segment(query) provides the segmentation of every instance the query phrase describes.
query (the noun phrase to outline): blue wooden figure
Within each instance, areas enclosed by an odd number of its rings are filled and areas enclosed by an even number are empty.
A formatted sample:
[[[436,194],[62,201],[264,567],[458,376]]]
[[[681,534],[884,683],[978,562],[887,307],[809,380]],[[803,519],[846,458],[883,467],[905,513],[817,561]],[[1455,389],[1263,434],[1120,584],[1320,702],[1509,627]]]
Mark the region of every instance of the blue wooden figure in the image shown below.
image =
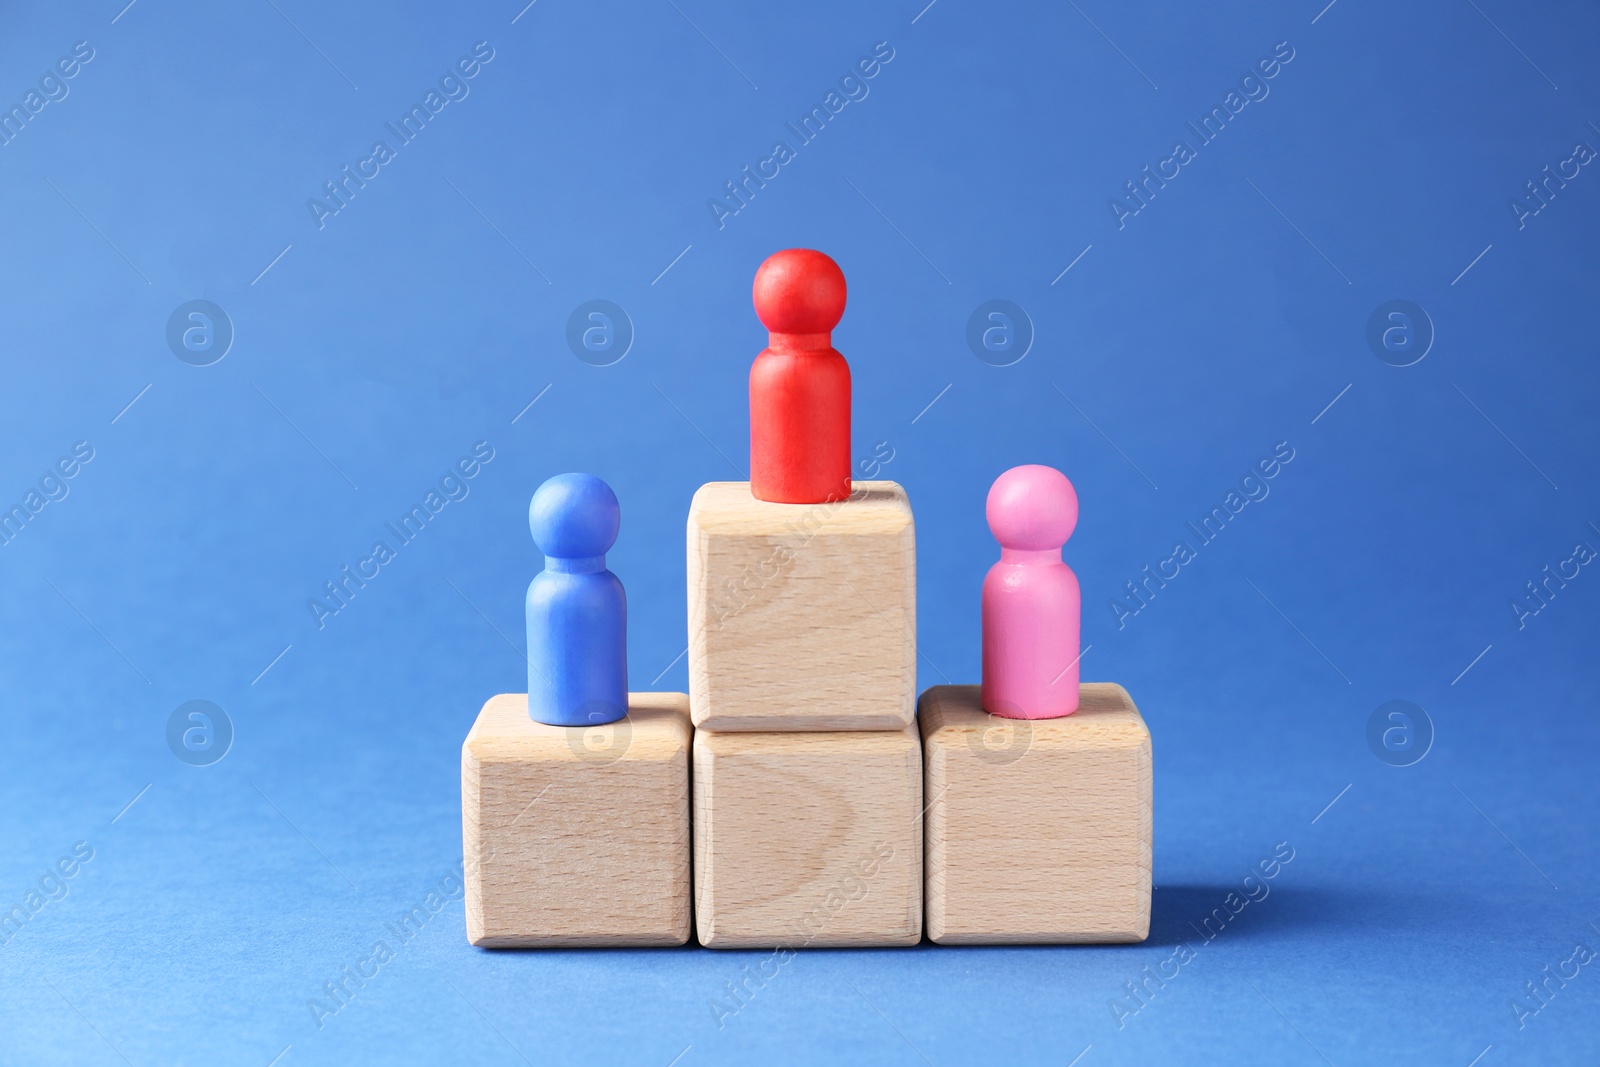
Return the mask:
[[[531,581],[526,598],[530,717],[539,722],[562,726],[590,726],[624,719],[628,708],[626,661],[626,599],[622,582],[606,567],[605,554],[616,541],[620,525],[620,505],[610,486],[592,474],[570,473],[551,477],[537,489],[530,504],[529,519],[533,539],[545,556],[545,568]]]

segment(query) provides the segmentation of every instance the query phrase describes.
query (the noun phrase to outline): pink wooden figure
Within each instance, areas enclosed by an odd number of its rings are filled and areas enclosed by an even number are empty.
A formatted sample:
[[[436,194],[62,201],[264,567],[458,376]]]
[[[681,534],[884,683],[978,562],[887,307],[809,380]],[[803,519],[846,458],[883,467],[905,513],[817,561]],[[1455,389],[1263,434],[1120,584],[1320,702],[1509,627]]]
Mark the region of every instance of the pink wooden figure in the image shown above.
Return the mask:
[[[1075,489],[1063,473],[1044,465],[1022,465],[1006,471],[994,483],[987,497],[986,514],[989,528],[1001,546],[1001,558],[986,574],[982,592],[982,708],[993,715],[1021,719],[1046,719],[1070,715],[1079,707],[1080,587],[1074,572],[1062,561],[1062,547],[1074,531],[1079,513]]]

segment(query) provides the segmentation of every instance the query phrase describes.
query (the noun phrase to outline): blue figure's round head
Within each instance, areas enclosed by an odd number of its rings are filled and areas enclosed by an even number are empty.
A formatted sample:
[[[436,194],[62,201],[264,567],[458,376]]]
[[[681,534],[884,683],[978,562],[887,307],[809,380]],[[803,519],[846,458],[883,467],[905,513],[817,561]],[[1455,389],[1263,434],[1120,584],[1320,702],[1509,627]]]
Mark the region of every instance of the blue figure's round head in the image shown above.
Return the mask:
[[[620,505],[612,489],[600,478],[584,473],[566,473],[549,478],[534,492],[529,511],[530,528],[535,543],[546,557],[570,559],[603,556],[614,544],[620,528]]]

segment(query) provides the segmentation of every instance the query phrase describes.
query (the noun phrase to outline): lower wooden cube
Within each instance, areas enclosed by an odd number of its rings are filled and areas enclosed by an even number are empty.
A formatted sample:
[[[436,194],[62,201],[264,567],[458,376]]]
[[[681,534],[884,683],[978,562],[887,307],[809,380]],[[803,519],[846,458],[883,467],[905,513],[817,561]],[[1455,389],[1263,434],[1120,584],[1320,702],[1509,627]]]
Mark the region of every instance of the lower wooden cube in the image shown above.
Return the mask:
[[[981,709],[978,686],[937,686],[923,692],[918,705],[926,765],[926,898],[928,937],[941,944],[1136,942],[1148,937],[1151,894],[1152,830],[1151,734],[1125,689],[1113,683],[1090,683],[1080,686],[1080,710],[1069,716],[1038,721],[992,717]]]
[[[689,753],[692,734],[686,693],[631,693],[627,718],[603,726],[561,727],[538,723],[528,717],[526,694],[497,695],[484,705],[462,748],[462,790],[466,929],[471,944],[487,947],[672,946],[685,944],[690,934],[690,858]]]
[[[922,761],[919,737],[914,723],[899,731],[784,733],[719,733],[699,729],[694,740],[695,925],[701,944],[713,948],[908,945],[920,942],[922,929]]]

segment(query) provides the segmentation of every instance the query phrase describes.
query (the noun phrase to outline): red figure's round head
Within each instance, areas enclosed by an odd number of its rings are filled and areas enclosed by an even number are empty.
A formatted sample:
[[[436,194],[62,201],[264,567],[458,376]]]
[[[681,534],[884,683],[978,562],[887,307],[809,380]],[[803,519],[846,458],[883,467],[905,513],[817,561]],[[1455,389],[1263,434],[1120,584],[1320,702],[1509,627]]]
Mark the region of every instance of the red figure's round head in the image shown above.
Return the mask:
[[[1008,470],[995,481],[987,497],[986,516],[991,532],[1003,548],[1030,551],[1047,551],[1061,548],[1073,533],[1078,519],[1078,502],[1074,486],[1060,471],[1045,465],[1023,465]]]
[[[758,268],[753,285],[753,302],[759,318],[770,332],[784,334],[827,334],[836,326],[843,314],[847,295],[845,278],[839,266],[826,254],[811,249],[788,249],[773,254]]]

